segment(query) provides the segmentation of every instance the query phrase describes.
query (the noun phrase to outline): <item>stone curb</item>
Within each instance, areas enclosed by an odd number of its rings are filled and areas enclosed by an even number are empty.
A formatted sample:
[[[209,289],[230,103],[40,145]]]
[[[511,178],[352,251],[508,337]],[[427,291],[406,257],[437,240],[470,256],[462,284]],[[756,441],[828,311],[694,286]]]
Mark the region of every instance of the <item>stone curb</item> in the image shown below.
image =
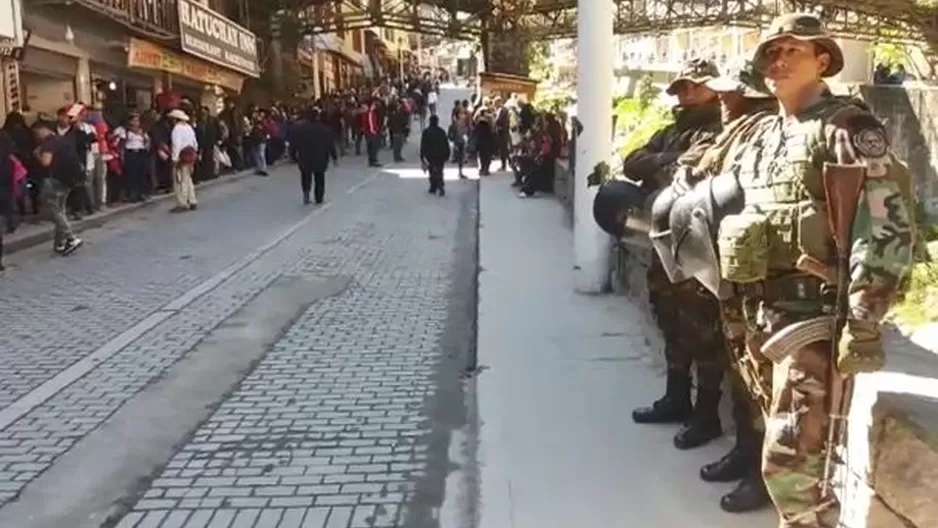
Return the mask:
[[[141,203],[127,204],[112,208],[70,224],[75,233],[99,227],[116,218],[145,209],[150,208],[173,199],[174,195],[170,192],[152,197],[149,201]],[[52,226],[48,222],[43,221],[47,228],[19,236],[4,236],[3,251],[6,256],[41,244],[52,240],[54,233]],[[197,189],[206,189],[239,181],[254,174],[252,168],[198,184]],[[278,163],[269,168],[276,168],[282,164]]]

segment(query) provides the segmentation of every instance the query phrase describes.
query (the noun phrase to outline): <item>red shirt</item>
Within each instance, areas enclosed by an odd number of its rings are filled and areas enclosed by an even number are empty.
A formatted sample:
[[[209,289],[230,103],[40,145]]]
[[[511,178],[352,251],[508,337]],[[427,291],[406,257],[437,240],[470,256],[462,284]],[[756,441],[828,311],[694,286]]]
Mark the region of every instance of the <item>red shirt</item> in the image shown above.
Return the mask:
[[[380,128],[377,109],[375,106],[371,106],[363,115],[363,130],[366,135],[374,136],[380,134]]]

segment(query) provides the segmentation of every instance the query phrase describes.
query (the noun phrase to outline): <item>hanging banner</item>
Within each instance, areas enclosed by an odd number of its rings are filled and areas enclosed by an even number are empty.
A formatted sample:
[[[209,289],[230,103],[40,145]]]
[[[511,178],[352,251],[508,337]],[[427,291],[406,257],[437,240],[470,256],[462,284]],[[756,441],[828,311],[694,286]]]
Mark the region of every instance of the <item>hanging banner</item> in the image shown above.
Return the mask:
[[[20,92],[19,65],[16,61],[0,59],[0,64],[2,64],[2,72],[0,72],[0,82],[5,88],[3,95],[4,101],[4,113],[14,111],[22,111],[22,104]]]
[[[180,42],[183,50],[188,53],[255,78],[259,77],[260,71],[256,37],[253,33],[214,11],[192,0],[177,0],[179,19]]]
[[[236,92],[241,91],[245,77],[241,75],[223,68],[218,67],[200,60],[184,56],[143,40],[135,38],[129,38],[128,67],[162,71],[186,77],[206,84],[220,86]]]

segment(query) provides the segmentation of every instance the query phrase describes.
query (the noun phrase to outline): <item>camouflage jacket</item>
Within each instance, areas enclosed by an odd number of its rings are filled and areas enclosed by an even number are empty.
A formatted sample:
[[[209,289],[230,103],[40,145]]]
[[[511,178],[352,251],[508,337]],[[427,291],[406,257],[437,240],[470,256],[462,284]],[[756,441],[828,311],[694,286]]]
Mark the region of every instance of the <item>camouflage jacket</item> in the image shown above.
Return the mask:
[[[850,278],[848,290],[851,318],[876,322],[881,321],[896,298],[901,282],[911,265],[915,238],[914,227],[914,190],[904,189],[904,183],[913,181],[907,169],[892,153],[883,124],[861,103],[854,102],[833,113],[826,123],[825,131],[826,146],[822,160],[831,163],[862,166],[866,171],[867,177],[853,226],[850,256]]]
[[[763,182],[776,185],[791,175],[791,171],[802,174],[800,191],[821,202],[827,201],[824,191],[820,186],[821,175],[832,168],[862,171],[865,176],[864,184],[853,221],[852,237],[849,241],[849,280],[847,288],[850,318],[870,322],[880,322],[896,298],[901,281],[911,266],[915,234],[913,225],[914,191],[908,188],[912,179],[907,169],[891,152],[884,126],[862,102],[834,97],[828,93],[796,116],[776,116],[761,120],[752,137],[759,146],[742,151],[742,171],[747,171],[753,157],[761,158],[768,173],[761,176]],[[779,145],[777,151],[770,145]]]
[[[690,150],[702,154],[706,146],[711,145],[722,128],[719,104],[708,104],[694,107],[680,108],[675,111],[675,122],[656,132],[645,146],[629,154],[623,161],[623,172],[627,178],[643,182],[652,188],[661,188],[671,183],[679,158]]]
[[[721,132],[712,143],[702,143],[690,149],[678,159],[678,164],[688,168],[685,174],[688,183],[692,184],[707,177],[730,171],[739,158],[740,149],[745,148],[748,143],[753,140],[758,131],[758,124],[768,118],[774,117],[778,111],[777,103],[773,98],[763,100],[751,100],[751,104],[747,107],[745,113],[724,124]]]

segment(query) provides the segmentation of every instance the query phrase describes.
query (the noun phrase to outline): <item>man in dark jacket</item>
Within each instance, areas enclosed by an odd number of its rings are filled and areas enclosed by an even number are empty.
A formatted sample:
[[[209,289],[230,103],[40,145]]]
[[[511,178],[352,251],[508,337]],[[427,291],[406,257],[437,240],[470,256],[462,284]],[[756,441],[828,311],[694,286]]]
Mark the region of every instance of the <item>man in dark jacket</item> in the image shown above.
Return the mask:
[[[429,126],[423,131],[420,146],[420,157],[424,168],[429,174],[430,186],[428,192],[432,194],[445,195],[443,173],[444,166],[450,155],[450,147],[446,132],[439,125],[439,119],[438,115],[432,115],[429,120]]]
[[[387,127],[390,137],[394,161],[399,163],[405,161],[402,155],[402,151],[406,137],[409,132],[410,117],[406,110],[402,101],[397,100],[393,100],[389,106],[387,117]]]
[[[39,120],[33,126],[39,145],[37,149],[38,162],[47,175],[43,182],[41,197],[44,203],[43,208],[55,226],[54,233],[54,251],[62,255],[69,255],[82,245],[82,240],[75,236],[71,229],[66,214],[66,202],[69,195],[84,175],[84,168],[78,156],[73,142],[69,137],[56,135],[55,130],[57,124]]]
[[[319,109],[314,108],[306,112],[299,123],[291,131],[293,135],[290,139],[290,143],[296,147],[297,163],[301,173],[301,182],[304,204],[310,204],[310,192],[313,181],[315,182],[314,197],[316,204],[322,204],[324,197],[325,174],[330,158],[337,164],[336,138],[332,130],[320,120],[321,115]]]

